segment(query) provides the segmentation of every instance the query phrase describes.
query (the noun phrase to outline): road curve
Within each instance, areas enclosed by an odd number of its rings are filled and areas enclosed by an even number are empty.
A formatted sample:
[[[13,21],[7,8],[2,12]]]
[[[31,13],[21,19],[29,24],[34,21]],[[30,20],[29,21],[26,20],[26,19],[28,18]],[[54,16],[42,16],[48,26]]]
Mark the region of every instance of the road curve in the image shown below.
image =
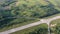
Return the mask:
[[[12,29],[2,32],[0,32],[0,34],[8,34],[21,30],[34,26],[44,23],[48,23],[47,24],[51,22],[52,20],[59,19],[60,17],[60,16],[54,16],[56,17],[45,19],[41,19],[40,21],[33,23],[29,24],[16,28]]]

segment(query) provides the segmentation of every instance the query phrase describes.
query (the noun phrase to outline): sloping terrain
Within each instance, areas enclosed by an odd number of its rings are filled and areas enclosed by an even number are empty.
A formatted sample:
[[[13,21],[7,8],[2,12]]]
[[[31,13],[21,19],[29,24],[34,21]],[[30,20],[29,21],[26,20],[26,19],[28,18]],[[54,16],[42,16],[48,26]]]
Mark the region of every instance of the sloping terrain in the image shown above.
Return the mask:
[[[60,11],[60,0],[47,0],[55,6],[55,10],[56,9]]]
[[[60,10],[59,5],[58,6],[57,4],[59,4],[54,2],[56,1],[53,0],[49,0],[51,1],[45,0],[4,0],[2,3],[2,0],[0,2],[1,2],[0,7],[0,27],[1,29],[5,27],[8,27],[6,28],[11,27],[14,25],[23,23],[27,23],[29,20],[29,22],[39,19],[50,16],[56,14],[60,13],[60,12],[59,8]],[[57,7],[56,8],[55,4],[57,5]],[[60,1],[57,1],[57,3],[58,2]]]

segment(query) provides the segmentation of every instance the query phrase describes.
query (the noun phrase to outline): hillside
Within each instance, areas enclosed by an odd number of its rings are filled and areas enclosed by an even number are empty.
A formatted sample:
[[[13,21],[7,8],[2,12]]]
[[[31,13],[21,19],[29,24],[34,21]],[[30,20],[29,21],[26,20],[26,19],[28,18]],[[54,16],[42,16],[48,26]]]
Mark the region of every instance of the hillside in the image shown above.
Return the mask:
[[[29,22],[32,21],[43,18],[56,14],[60,13],[60,12],[59,8],[60,10],[59,6],[59,1],[49,0],[51,1],[45,0],[4,0],[6,1],[0,0],[1,4],[0,5],[0,28],[3,28],[7,26],[8,27],[14,25],[23,23],[29,21]],[[57,1],[58,3],[56,3]]]
[[[57,8],[55,9],[60,10],[60,0],[48,0]]]

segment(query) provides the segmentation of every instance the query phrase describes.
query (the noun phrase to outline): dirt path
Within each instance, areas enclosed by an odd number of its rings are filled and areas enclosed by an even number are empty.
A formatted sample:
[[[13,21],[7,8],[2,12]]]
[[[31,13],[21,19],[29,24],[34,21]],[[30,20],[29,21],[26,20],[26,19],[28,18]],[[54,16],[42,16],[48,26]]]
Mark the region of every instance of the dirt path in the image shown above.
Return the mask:
[[[52,20],[59,19],[60,17],[60,16],[54,16],[56,17],[45,19],[41,19],[40,21],[33,23],[29,24],[16,28],[5,31],[4,32],[0,32],[0,34],[7,34],[15,32],[21,30],[31,27],[44,23],[45,23],[49,24]]]

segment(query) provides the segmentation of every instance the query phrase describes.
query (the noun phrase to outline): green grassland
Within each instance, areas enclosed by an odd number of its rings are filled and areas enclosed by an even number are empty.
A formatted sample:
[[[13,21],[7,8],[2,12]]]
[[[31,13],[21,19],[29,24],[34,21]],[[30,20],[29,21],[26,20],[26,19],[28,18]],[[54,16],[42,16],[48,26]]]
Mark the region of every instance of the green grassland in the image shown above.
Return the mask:
[[[41,28],[46,28],[47,30],[48,25],[46,24],[42,24],[32,27],[19,31],[12,33],[10,34],[30,34],[28,33],[34,34],[31,32],[33,32],[36,33],[38,29],[39,30]],[[42,29],[41,33],[44,33]],[[45,34],[47,32],[46,30]],[[34,32],[34,31],[35,31],[36,32]]]
[[[53,18],[53,17],[60,16],[60,13],[56,14],[50,16],[42,18],[44,19]]]
[[[40,19],[54,15],[59,13],[60,15],[60,8],[58,8],[59,6],[60,5],[56,5],[58,6],[57,8],[54,3],[56,2],[52,0],[48,2],[44,0],[12,0],[8,1],[6,0],[1,4],[0,5],[0,21],[1,19],[0,24],[0,31],[8,30],[9,29],[18,27],[24,25],[34,22],[39,21],[39,19]],[[14,18],[7,18],[9,17],[16,17]],[[52,3],[52,1],[53,1],[53,2]],[[4,20],[3,21],[3,19],[4,19]]]
[[[51,33],[58,34],[60,34],[60,19],[55,19],[57,20],[53,20],[50,24],[54,24],[52,25],[57,24],[53,27],[49,27],[51,28]]]
[[[60,10],[60,0],[49,0],[55,7],[56,9]]]
[[[13,28],[15,28],[26,25],[32,23],[39,21],[39,19],[31,19],[22,23],[21,21],[20,23],[20,21],[21,17],[19,20],[17,19],[13,21],[14,22],[9,24],[5,25],[7,24],[1,26],[5,26],[5,27],[1,28],[3,27],[0,28],[0,32],[7,30],[9,30]]]
[[[51,21],[51,24],[56,24],[60,23],[60,19],[56,19],[56,20]]]
[[[19,31],[10,34],[39,34],[39,32],[42,34],[41,32],[41,30],[38,29],[42,27],[42,29],[44,28],[47,28],[48,26],[47,24],[41,24],[37,26],[32,27]],[[50,25],[52,24],[54,25],[55,24],[57,25],[53,27],[52,26],[50,26],[50,32],[51,34],[53,33],[53,34],[60,34],[60,29],[59,29],[60,28],[60,19],[56,19],[56,20],[51,21]],[[44,32],[43,30],[42,31]],[[44,33],[45,34],[46,32]],[[39,31],[38,30],[39,30]],[[38,31],[38,32],[37,32]]]

